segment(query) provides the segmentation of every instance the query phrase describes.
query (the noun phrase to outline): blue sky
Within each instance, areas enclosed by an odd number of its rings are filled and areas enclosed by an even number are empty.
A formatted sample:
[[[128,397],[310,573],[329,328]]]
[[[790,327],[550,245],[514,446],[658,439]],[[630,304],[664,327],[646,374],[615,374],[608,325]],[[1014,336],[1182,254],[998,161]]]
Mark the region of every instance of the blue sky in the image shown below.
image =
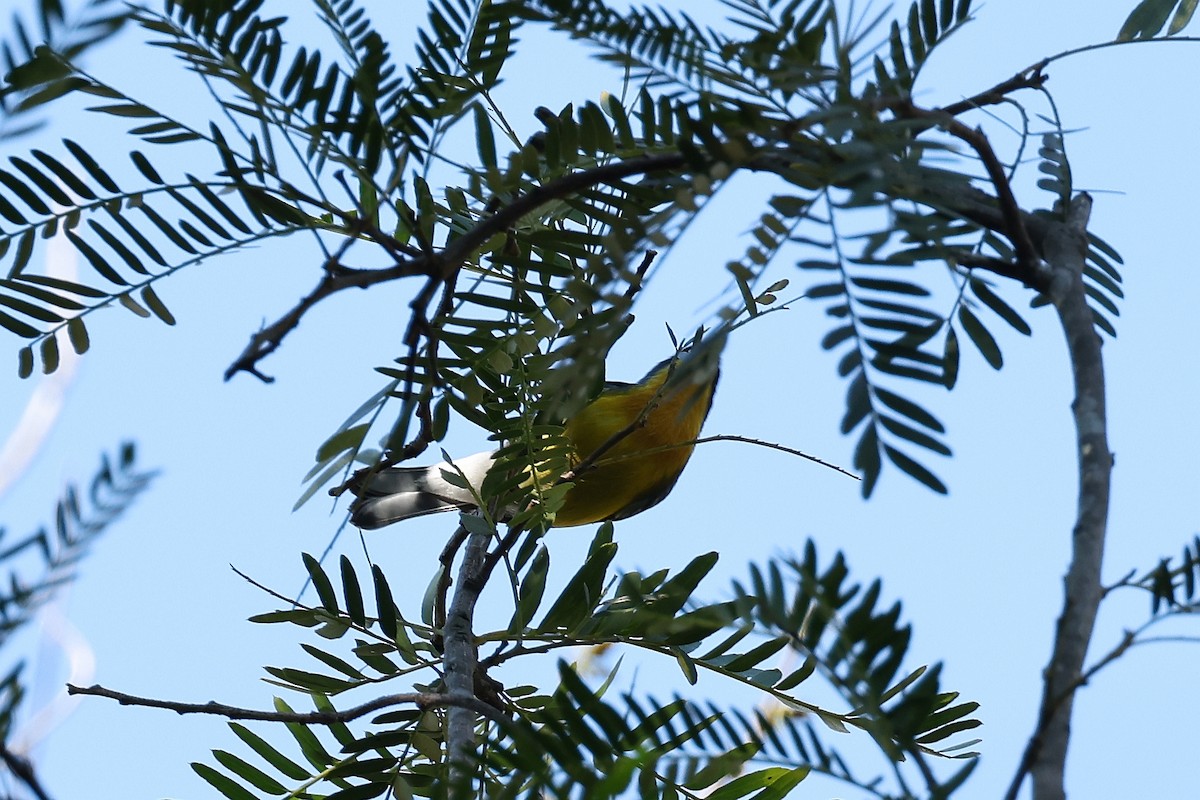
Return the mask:
[[[0,500],[0,516],[12,536],[47,519],[61,482],[89,476],[99,453],[135,436],[144,464],[164,470],[152,490],[96,546],[59,610],[94,660],[94,681],[135,694],[269,708],[273,689],[260,681],[262,665],[303,665],[294,629],[253,626],[243,620],[276,604],[230,571],[230,564],[284,593],[297,591],[304,577],[299,552],[322,552],[345,512],[319,499],[290,514],[319,442],[382,381],[372,370],[397,355],[409,286],[388,286],[336,298],[311,314],[263,368],[278,379],[269,387],[242,375],[226,385],[220,375],[260,324],[279,315],[313,286],[320,257],[299,237],[186,270],[157,289],[180,323],[172,329],[114,308],[90,323],[93,343],[67,393],[65,409],[33,465]],[[955,458],[935,465],[952,492],[939,498],[891,469],[868,503],[850,479],[778,452],[725,442],[701,446],[672,497],[652,511],[617,525],[620,567],[680,567],[697,554],[716,549],[723,557],[706,589],[719,598],[747,563],[798,550],[810,536],[827,559],[841,548],[860,582],[883,577],[885,598],[900,599],[915,631],[911,666],[945,659],[944,686],[981,703],[983,761],[963,797],[994,797],[1005,788],[1033,721],[1060,593],[1075,503],[1069,376],[1057,320],[1045,309],[1030,312],[1032,339],[999,332],[1007,363],[999,374],[969,353],[956,391],[922,395],[948,427]],[[1112,447],[1117,455],[1106,581],[1175,554],[1195,532],[1200,504],[1195,466],[1198,320],[1191,298],[1200,287],[1191,247],[1200,112],[1183,77],[1195,75],[1200,45],[1173,43],[1116,48],[1075,56],[1048,69],[1077,185],[1095,194],[1092,228],[1122,252],[1126,294],[1116,340],[1106,342]],[[1197,645],[1161,644],[1135,649],[1079,695],[1067,789],[1077,796],[1175,796],[1194,780]],[[740,330],[725,353],[722,382],[705,433],[730,433],[776,441],[848,466],[853,442],[836,434],[845,390],[818,341],[828,326],[819,307],[802,301]],[[98,785],[127,797],[209,798],[213,792],[186,766],[215,747],[237,749],[223,722],[88,700],[73,706],[35,751],[47,785],[56,798],[94,796]],[[932,107],[978,92],[1051,53],[1112,38],[1132,3],[1014,1],[980,5],[976,19],[938,54],[921,80],[918,101]],[[669,352],[664,323],[684,332],[703,322],[726,287],[723,263],[744,251],[756,186],[748,181],[715,200],[646,288],[636,324],[612,354],[609,377],[633,381]],[[509,75],[502,100],[525,133],[533,129],[531,107],[594,99],[621,86],[577,44],[525,31],[527,50]],[[200,85],[132,32],[88,62],[96,74],[183,113],[204,114]],[[418,604],[452,520],[432,517],[369,535],[370,556],[389,572],[401,606]],[[71,135],[114,164],[131,145],[116,124],[71,110],[57,116],[46,137],[6,145],[15,155]],[[1092,661],[1146,615],[1146,599],[1130,592],[1102,608]],[[45,632],[32,669],[35,705],[48,700],[66,677],[64,659]],[[549,547],[560,574],[583,554],[591,535],[579,529],[552,533]],[[2,420],[15,420],[38,380],[19,381],[13,371],[0,376]],[[643,663],[637,675],[651,686],[684,689],[673,666]],[[458,454],[485,447],[483,436],[461,424],[444,445]],[[380,3],[376,23],[404,37],[411,19]],[[362,563],[359,539],[348,531],[336,547]],[[1026,207],[1048,203],[1046,195],[1024,184],[1018,197]],[[294,42],[314,30],[307,12],[295,11]],[[780,262],[772,274],[802,286],[806,277]],[[726,687],[702,681],[699,691],[721,697]],[[155,163],[171,165],[172,152],[159,151]],[[1195,632],[1176,624],[1162,633]],[[1005,295],[1023,309],[1020,291]]]

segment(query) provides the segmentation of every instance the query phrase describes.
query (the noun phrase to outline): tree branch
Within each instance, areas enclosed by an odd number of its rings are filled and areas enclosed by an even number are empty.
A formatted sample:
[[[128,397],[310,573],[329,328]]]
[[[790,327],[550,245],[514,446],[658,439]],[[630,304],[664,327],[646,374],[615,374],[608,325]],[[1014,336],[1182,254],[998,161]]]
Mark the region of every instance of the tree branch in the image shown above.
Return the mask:
[[[939,111],[915,108],[907,98],[894,98],[878,103],[879,108],[891,109],[899,115],[911,110],[910,116],[927,128],[943,125],[954,129],[952,133],[970,144],[987,168],[989,177],[996,186],[998,195],[992,195],[963,179],[948,179],[900,160],[889,162],[889,185],[880,190],[893,199],[912,201],[968,221],[1009,238],[1019,255],[1017,263],[979,256],[972,259],[964,255],[958,259],[961,264],[985,269],[1043,292],[1049,280],[1049,271],[1038,257],[1036,243],[1044,237],[1048,224],[1039,217],[1025,213],[1016,202],[1003,167],[985,136]],[[772,173],[801,185],[813,176],[800,177],[810,163],[822,168],[841,164],[841,157],[818,143],[800,140],[769,145],[742,164],[745,169]],[[831,184],[843,188],[852,188],[853,180]]]
[[[513,200],[482,220],[440,252],[431,252],[415,255],[408,251],[401,252],[368,229],[365,221],[344,217],[349,230],[348,237],[339,252],[343,254],[361,231],[382,244],[396,261],[395,266],[379,269],[352,269],[341,266],[334,256],[325,266],[325,275],[315,288],[277,321],[252,335],[248,346],[226,371],[224,376],[227,381],[239,372],[248,372],[268,384],[274,380],[257,369],[257,363],[275,351],[287,335],[297,327],[305,313],[324,299],[344,289],[355,287],[362,288],[402,278],[423,275],[431,279],[422,292],[431,294],[439,286],[451,281],[471,254],[492,236],[507,229],[541,206],[599,184],[616,182],[637,175],[684,166],[686,162],[680,153],[667,153],[639,156],[572,173],[537,187]]]
[[[401,693],[377,697],[361,705],[339,711],[289,712],[267,711],[230,706],[212,701],[205,703],[187,703],[135,696],[97,685],[83,687],[67,684],[68,695],[84,695],[110,698],[123,705],[166,709],[181,714],[200,714],[221,716],[229,719],[291,723],[311,725],[346,723],[391,706],[411,704],[422,710],[441,707],[469,709],[470,713],[482,715],[499,722],[508,721],[500,711],[475,697],[473,693],[442,693],[420,692]]]
[[[473,626],[474,609],[485,582],[483,573],[490,536],[488,531],[470,533],[465,548],[454,595],[446,615],[446,623],[443,629],[445,670],[444,679],[448,695],[456,697],[470,696],[475,700],[475,679],[478,662],[478,655]],[[450,766],[451,796],[471,796],[472,777],[477,760],[475,726],[478,710],[474,706],[460,705],[448,709],[446,731],[447,756]]]
[[[1026,68],[1012,77],[984,91],[965,99],[939,108],[940,113],[954,116],[989,105],[995,105],[1008,100],[1008,95],[1016,91],[1029,88],[1042,89],[1048,77],[1043,73],[1050,59],[1045,59]]]
[[[1074,695],[1082,681],[1084,664],[1103,590],[1101,575],[1109,503],[1112,457],[1107,444],[1105,382],[1100,336],[1096,333],[1082,277],[1087,251],[1086,227],[1091,208],[1091,197],[1081,193],[1071,204],[1063,221],[1052,224],[1043,242],[1043,251],[1052,273],[1048,294],[1057,309],[1066,339],[1076,391],[1072,407],[1075,422],[1079,477],[1077,517],[1072,536],[1072,556],[1064,582],[1064,605],[1057,623],[1051,659],[1044,673],[1043,695],[1038,720],[1006,797],[1014,800],[1026,775],[1032,775],[1034,800],[1064,800],[1064,779]]]
[[[996,275],[1024,283],[1026,276],[1025,272],[1016,264],[1011,261],[968,251],[964,248],[948,248],[947,260],[960,266],[972,269],[980,269],[991,272]]]
[[[435,632],[431,642],[436,651],[443,651],[444,647],[443,631],[446,623],[447,615],[447,597],[453,581],[450,576],[453,563],[459,550],[469,535],[464,525],[460,524],[445,545],[439,557],[439,563],[441,568],[435,593],[432,622]]]
[[[492,236],[513,226],[523,217],[544,205],[600,184],[611,183],[635,176],[682,167],[687,163],[683,155],[678,152],[638,156],[571,173],[537,187],[515,199],[453,241],[441,254],[443,276],[459,268],[469,255]]]
[[[997,200],[1004,224],[1003,230],[1015,247],[1020,277],[1029,286],[1044,292],[1048,274],[1041,267],[1041,260],[1025,222],[1027,216],[1021,208],[1014,195],[1003,165],[998,158],[987,137],[980,129],[970,127],[941,111],[931,111],[915,107],[908,99],[893,104],[893,110],[901,116],[931,122],[965,143],[975,151],[997,193]]]
[[[373,285],[406,277],[423,274],[418,261],[408,260],[392,267],[380,269],[357,269],[345,267],[335,263],[326,264],[325,273],[315,288],[277,321],[253,334],[248,345],[242,353],[224,372],[226,382],[239,372],[248,372],[266,383],[272,383],[274,378],[263,374],[257,367],[258,362],[275,351],[287,335],[298,326],[304,315],[313,307],[330,296],[347,288],[367,288]],[[354,239],[349,237],[346,244],[353,243]]]
[[[440,252],[399,250],[393,240],[369,228],[367,221],[341,213],[350,233],[340,253],[356,240],[356,230],[384,246],[396,263],[385,269],[351,269],[340,266],[335,255],[326,265],[326,274],[314,289],[274,323],[254,334],[248,346],[225,372],[226,381],[239,372],[248,372],[268,383],[274,380],[260,371],[256,364],[275,351],[311,308],[337,292],[350,287],[365,288],[383,282],[420,275],[430,278],[421,295],[430,294],[457,275],[463,263],[486,241],[544,205],[600,184],[616,182],[638,175],[684,167],[688,162],[680,152],[642,155],[567,174],[520,195],[481,220]],[[1009,91],[1041,86],[1045,79],[1041,62],[985,92],[938,110],[918,109],[906,98],[883,104],[897,112],[941,127],[970,145],[977,152],[997,190],[997,199],[980,192],[978,197],[943,198],[947,207],[964,217],[1007,234],[1015,246],[1026,283],[1039,289],[1040,272],[1034,268],[1038,262],[1026,224],[1027,218],[1015,202],[1002,167],[983,134],[960,123],[953,115],[974,107],[1001,102]],[[801,143],[785,135],[783,160],[769,148],[742,165],[750,169],[784,173],[793,168],[785,152]],[[998,204],[1002,219],[994,217]]]

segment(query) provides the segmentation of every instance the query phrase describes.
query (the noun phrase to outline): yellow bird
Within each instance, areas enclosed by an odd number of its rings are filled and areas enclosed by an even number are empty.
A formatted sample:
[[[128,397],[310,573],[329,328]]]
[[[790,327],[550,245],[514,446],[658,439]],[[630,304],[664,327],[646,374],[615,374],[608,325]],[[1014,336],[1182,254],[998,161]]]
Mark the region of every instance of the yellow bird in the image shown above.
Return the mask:
[[[638,384],[607,382],[599,395],[564,424],[564,434],[571,447],[570,468],[582,466],[553,521],[556,528],[629,518],[658,504],[670,493],[693,452],[694,443],[709,412],[719,374],[717,366],[703,365],[685,375],[678,355],[657,364]],[[471,509],[496,454],[487,452],[424,467],[391,467],[369,475],[349,488],[358,496],[351,506],[351,521],[360,528],[374,529],[410,518],[443,511]],[[475,493],[446,481],[443,472],[463,475]]]

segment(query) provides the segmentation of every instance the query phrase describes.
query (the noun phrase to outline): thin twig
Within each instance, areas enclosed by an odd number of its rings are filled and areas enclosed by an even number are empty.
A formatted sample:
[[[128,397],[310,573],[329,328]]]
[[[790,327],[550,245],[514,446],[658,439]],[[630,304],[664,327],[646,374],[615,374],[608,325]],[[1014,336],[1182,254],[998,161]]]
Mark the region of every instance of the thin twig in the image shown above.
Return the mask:
[[[837,465],[797,449],[776,443],[739,435],[727,434],[719,434],[675,443],[604,458],[601,462],[606,466],[629,460],[640,459],[648,456],[681,448],[689,448],[701,444],[720,441],[729,441],[760,446],[803,458],[857,480],[861,480],[860,476]]]
[[[460,524],[447,542],[439,556],[439,562],[441,569],[435,593],[433,613],[433,626],[435,633],[431,643],[437,652],[443,649],[443,632],[446,621],[446,602],[449,590],[453,582],[451,571],[455,557],[468,535],[466,528]]]
[[[1007,101],[1010,94],[1022,89],[1042,89],[1048,77],[1044,73],[1044,69],[1050,60],[1043,60],[1026,68],[1015,75],[978,94],[960,101],[942,107],[937,110],[943,114],[954,116],[990,105],[996,105]]]
[[[527,529],[517,526],[511,526],[505,535],[493,550],[486,557],[481,574],[481,578],[485,582],[489,579],[496,566],[511,550],[515,546],[521,535],[527,532]]]
[[[239,357],[228,367],[223,377],[227,381],[239,372],[248,372],[266,383],[272,383],[274,378],[263,374],[257,367],[258,362],[275,351],[289,333],[297,327],[305,314],[312,308],[332,295],[349,288],[367,288],[376,284],[421,274],[411,260],[386,269],[362,269],[328,265],[322,278],[314,289],[278,320],[253,334],[250,342]]]
[[[1099,672],[1122,656],[1138,642],[1137,631],[1126,630],[1118,644],[1097,662],[1081,674],[1072,690],[1084,686]]]
[[[1143,633],[1159,622],[1169,618],[1169,614],[1152,618],[1134,630],[1126,630],[1118,644],[1102,658],[1083,672],[1078,681],[1078,686],[1086,685],[1097,674],[1131,649],[1149,644],[1178,643],[1196,644],[1200,642],[1200,637],[1182,636],[1142,636]]]
[[[1133,646],[1141,646],[1149,644],[1200,644],[1200,637],[1192,636],[1175,635],[1173,636],[1165,635],[1161,636],[1145,637],[1137,640]]]
[[[568,647],[579,647],[579,642],[573,640],[549,642],[535,646],[527,646],[519,644],[508,650],[500,650],[485,658],[480,660],[480,666],[485,670],[503,663],[513,658],[533,654],[541,654]]]
[[[745,436],[728,434],[721,434],[696,439],[693,444],[700,444],[718,441],[730,441],[754,445],[776,450],[803,458],[857,480],[862,480],[860,476],[839,466],[799,450],[779,444]]]
[[[418,692],[400,693],[378,697],[358,706],[338,711],[288,712],[270,711],[232,706],[212,701],[205,703],[188,703],[136,696],[99,686],[82,687],[67,684],[68,695],[97,696],[115,700],[122,705],[157,708],[173,711],[179,714],[199,714],[220,716],[229,719],[303,724],[310,725],[347,723],[382,709],[398,705],[413,705],[422,710],[443,707],[467,709],[472,714],[478,714],[499,722],[508,721],[502,712],[475,697],[472,693],[436,692]]]
[[[299,609],[305,611],[312,611],[314,609],[301,603],[297,598],[291,598],[261,583],[231,564],[230,569],[237,575],[256,588],[274,598],[289,604],[295,609]]]
[[[266,594],[291,606],[292,610],[315,612],[319,609],[301,603],[298,597],[291,598],[271,588],[252,578],[245,573],[230,565],[231,570],[250,584]],[[361,635],[370,637],[381,643],[392,644],[391,640],[369,627],[363,627],[342,616],[341,621],[348,625]],[[416,623],[405,621],[405,625],[421,635],[428,634],[432,640],[436,640],[436,632]],[[428,661],[423,664],[430,667],[435,661]],[[373,682],[381,679],[372,679]]]
[[[946,252],[946,259],[957,265],[973,269],[982,269],[1002,277],[1026,283],[1028,278],[1026,271],[1020,268],[1017,264],[1005,259],[967,251],[959,248],[949,248]]]
[[[1200,37],[1171,36],[1166,38],[1158,38],[1127,40],[1115,40],[1091,44],[1066,50],[1044,58],[1026,67],[1011,77],[976,95],[940,108],[941,112],[956,115],[975,109],[1004,102],[1009,94],[1025,88],[1042,89],[1048,78],[1044,71],[1050,64],[1077,55],[1106,48],[1166,42],[1183,43],[1193,43],[1200,42]]]

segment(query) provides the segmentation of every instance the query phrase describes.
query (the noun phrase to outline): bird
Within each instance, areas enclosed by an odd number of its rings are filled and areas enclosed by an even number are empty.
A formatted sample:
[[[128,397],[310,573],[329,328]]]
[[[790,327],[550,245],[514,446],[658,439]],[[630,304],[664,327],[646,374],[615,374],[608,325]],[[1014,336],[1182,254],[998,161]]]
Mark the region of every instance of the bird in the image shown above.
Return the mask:
[[[720,367],[703,364],[684,371],[680,353],[657,364],[638,383],[606,382],[598,395],[564,423],[563,434],[570,447],[569,461],[572,483],[554,517],[552,527],[570,527],[629,518],[656,505],[668,496],[692,455],[697,438],[711,408]],[[366,530],[376,529],[407,519],[445,511],[474,509],[485,477],[495,462],[495,450],[422,467],[390,467],[372,472],[368,470],[348,487],[357,496],[350,508],[352,524]]]

